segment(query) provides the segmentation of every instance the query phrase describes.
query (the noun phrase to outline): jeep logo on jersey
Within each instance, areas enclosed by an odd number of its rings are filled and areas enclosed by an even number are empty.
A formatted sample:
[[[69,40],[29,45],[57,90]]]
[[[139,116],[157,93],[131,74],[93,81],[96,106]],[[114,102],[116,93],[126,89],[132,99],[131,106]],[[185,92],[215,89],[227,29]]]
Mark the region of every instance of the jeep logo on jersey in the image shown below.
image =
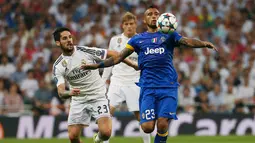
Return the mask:
[[[145,55],[152,54],[163,54],[165,50],[163,47],[155,48],[156,49],[151,49],[147,47],[147,50],[145,51]]]

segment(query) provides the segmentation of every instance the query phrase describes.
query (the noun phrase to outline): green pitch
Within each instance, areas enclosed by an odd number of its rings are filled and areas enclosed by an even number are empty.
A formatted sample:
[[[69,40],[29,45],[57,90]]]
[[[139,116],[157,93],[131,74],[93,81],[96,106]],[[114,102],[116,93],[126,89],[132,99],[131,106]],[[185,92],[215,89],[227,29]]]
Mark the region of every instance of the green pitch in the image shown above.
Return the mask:
[[[193,136],[178,136],[176,137],[169,137],[167,143],[254,143],[255,141],[255,136],[217,136],[209,137],[205,136],[201,137]],[[55,139],[24,139],[20,140],[16,139],[0,139],[0,143],[69,143],[68,139],[59,139],[53,138]],[[117,137],[113,137],[112,139],[111,137],[110,143],[142,143],[142,142],[141,138],[133,138]],[[83,138],[83,143],[93,143],[93,142],[91,138]]]

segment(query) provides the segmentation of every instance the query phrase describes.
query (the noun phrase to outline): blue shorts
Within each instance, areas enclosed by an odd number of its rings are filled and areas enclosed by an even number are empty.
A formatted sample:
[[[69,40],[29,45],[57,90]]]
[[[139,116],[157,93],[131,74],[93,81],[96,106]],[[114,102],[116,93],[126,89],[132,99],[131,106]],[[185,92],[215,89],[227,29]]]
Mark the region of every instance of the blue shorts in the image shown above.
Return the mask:
[[[164,88],[157,88],[141,87],[139,102],[140,114],[140,124],[153,120],[157,120],[158,118],[162,117],[170,119],[174,119],[176,120],[178,119],[176,114],[178,99],[177,100],[178,94],[178,87]]]

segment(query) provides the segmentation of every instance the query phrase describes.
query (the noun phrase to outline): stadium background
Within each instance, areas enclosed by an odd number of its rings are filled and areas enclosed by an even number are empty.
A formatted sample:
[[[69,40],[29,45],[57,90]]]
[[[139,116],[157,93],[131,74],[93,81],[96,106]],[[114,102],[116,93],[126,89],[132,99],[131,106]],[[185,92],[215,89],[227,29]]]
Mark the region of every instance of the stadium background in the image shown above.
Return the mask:
[[[254,28],[255,0],[160,0],[156,1],[150,0],[43,0],[0,0],[0,137],[35,138],[67,137],[65,120],[68,113],[68,100],[64,101],[59,98],[51,76],[52,72],[52,64],[61,53],[61,49],[55,46],[52,33],[55,28],[61,26],[69,27],[74,35],[76,44],[107,48],[110,39],[113,35],[121,33],[121,15],[127,11],[134,13],[138,19],[138,33],[146,30],[142,22],[143,13],[147,5],[154,4],[159,7],[160,12],[170,12],[177,16],[179,25],[177,29],[183,36],[192,37],[210,41],[219,49],[218,53],[205,49],[199,49],[193,50],[186,47],[176,48],[174,63],[179,75],[179,81],[181,85],[179,89],[179,106],[178,110],[180,121],[172,122],[170,135],[175,136],[180,134],[203,135],[255,135],[255,63],[255,32]],[[128,112],[124,104],[116,113],[116,120],[123,124],[115,134],[119,136],[138,136],[133,116]],[[89,137],[94,130],[94,123],[91,128],[84,132],[84,136]],[[124,133],[130,123],[132,131]],[[52,129],[43,128],[47,125]],[[18,133],[22,128],[24,133]],[[50,129],[52,134],[47,133]],[[229,130],[222,130],[228,128]]]

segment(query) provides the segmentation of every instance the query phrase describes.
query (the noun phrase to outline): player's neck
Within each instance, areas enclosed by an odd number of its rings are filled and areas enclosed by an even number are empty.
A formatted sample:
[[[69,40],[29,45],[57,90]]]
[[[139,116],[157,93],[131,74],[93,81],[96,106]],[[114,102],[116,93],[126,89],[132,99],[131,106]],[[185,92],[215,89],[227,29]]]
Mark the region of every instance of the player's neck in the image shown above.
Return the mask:
[[[137,33],[131,34],[129,34],[123,33],[124,35],[125,36],[129,38],[130,38],[136,34]]]
[[[66,56],[72,56],[72,55],[74,51],[74,50],[70,52],[63,51],[63,55]]]
[[[148,26],[147,32],[152,33],[158,32],[157,31],[157,27],[156,29],[150,28]]]

